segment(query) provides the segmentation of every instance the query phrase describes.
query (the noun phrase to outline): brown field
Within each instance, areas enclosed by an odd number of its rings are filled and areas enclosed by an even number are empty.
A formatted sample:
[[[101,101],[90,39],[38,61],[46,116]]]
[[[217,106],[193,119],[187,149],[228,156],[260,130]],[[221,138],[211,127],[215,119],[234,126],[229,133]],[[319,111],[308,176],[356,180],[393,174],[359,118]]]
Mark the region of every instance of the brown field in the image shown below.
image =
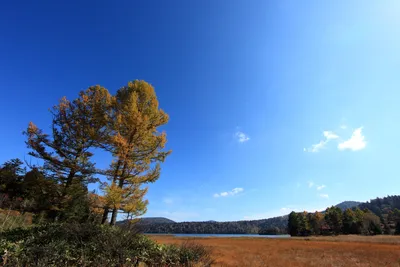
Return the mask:
[[[180,243],[187,241],[193,241],[211,247],[213,256],[215,260],[215,266],[283,266],[287,267],[294,266],[369,266],[375,266],[379,267],[388,266],[400,266],[400,238],[391,236],[377,236],[373,237],[355,236],[321,237],[277,239],[259,238],[196,238],[165,236],[151,236],[151,238],[163,244]]]

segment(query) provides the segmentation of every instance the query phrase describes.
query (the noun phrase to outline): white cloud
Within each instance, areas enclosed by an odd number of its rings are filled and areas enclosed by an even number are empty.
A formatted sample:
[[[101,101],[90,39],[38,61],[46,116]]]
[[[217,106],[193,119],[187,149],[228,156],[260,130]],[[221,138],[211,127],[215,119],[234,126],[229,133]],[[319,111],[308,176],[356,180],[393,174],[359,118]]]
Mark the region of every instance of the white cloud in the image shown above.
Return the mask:
[[[361,127],[354,130],[352,135],[351,138],[338,144],[338,149],[341,150],[349,150],[356,151],[364,149],[366,146],[365,136],[362,133],[362,127]]]
[[[331,131],[323,131],[323,135],[325,139],[326,140],[321,140],[319,143],[315,144],[314,144],[309,148],[308,149],[304,148],[303,150],[309,152],[315,153],[324,148],[329,141],[334,139],[338,139],[339,137],[338,135]]]
[[[174,202],[172,198],[164,198],[163,201],[165,204],[173,204],[173,202]]]
[[[233,194],[236,194],[243,191],[243,188],[234,188],[232,191]]]
[[[324,131],[323,134],[327,140],[336,139],[340,137],[331,131]]]
[[[348,128],[347,127],[346,125],[341,125],[340,128],[344,130]]]
[[[244,132],[238,131],[235,134],[236,139],[237,137],[238,142],[242,143],[246,142],[250,140],[250,137],[246,134]]]
[[[321,190],[327,187],[324,185],[319,185],[321,186],[317,186],[317,190]]]
[[[244,191],[244,189],[242,188],[235,188],[231,190],[232,191],[226,192],[216,193],[213,195],[215,198],[222,197],[232,196]]]
[[[314,153],[317,152],[325,146],[327,142],[325,141],[320,141],[320,143],[312,145],[310,149],[307,151],[312,152]]]
[[[311,181],[309,181],[308,184],[309,188],[313,187],[314,185],[315,184]]]
[[[328,199],[329,197],[329,195],[327,194],[320,194],[319,196],[322,198]]]

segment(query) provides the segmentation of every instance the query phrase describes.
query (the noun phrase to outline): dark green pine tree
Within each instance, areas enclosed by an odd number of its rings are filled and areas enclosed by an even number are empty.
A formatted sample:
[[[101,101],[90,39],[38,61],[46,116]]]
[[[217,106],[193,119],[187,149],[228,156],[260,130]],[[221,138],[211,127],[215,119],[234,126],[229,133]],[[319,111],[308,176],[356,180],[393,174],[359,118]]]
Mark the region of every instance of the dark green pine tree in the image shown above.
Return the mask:
[[[295,236],[299,235],[300,227],[300,223],[298,214],[296,212],[292,211],[289,215],[288,222],[288,232],[291,236]]]

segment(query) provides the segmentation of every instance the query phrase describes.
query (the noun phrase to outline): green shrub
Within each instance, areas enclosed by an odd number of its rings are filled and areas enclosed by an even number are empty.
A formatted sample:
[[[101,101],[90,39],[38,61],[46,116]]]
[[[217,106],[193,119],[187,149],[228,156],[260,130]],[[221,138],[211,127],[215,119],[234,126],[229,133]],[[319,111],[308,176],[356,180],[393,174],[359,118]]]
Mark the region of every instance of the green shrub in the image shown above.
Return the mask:
[[[185,243],[180,246],[170,245],[160,245],[145,236],[130,230],[114,227],[90,224],[53,224],[49,225],[26,228],[19,228],[1,233],[0,242],[0,250],[3,266],[128,266],[138,266],[140,262],[146,266],[209,266],[212,262],[210,255],[210,250],[203,246],[192,243]]]

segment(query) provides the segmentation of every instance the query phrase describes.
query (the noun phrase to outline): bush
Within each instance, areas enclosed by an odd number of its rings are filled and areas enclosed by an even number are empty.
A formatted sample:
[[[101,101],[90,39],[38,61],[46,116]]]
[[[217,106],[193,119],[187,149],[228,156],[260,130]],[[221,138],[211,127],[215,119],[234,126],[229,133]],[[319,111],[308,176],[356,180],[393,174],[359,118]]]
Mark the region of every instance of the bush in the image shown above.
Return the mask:
[[[138,266],[140,262],[146,266],[209,266],[212,262],[209,249],[203,246],[191,243],[186,243],[180,246],[170,245],[160,245],[143,235],[139,234],[134,231],[114,227],[89,224],[52,224],[50,225],[27,228],[19,228],[3,232],[0,238],[0,250],[3,266],[128,266]]]

